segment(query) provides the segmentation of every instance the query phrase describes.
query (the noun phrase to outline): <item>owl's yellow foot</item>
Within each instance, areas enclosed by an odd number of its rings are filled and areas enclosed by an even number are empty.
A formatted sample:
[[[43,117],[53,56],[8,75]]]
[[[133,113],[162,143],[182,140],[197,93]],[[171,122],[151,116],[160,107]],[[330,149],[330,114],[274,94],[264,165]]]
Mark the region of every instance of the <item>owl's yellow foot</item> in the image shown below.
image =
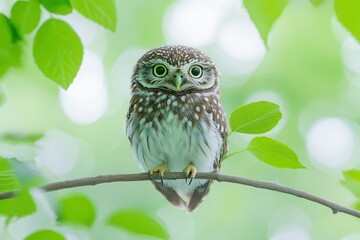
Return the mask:
[[[163,164],[160,165],[150,170],[149,171],[149,176],[152,180],[152,175],[156,173],[158,173],[159,174],[162,186],[163,186],[163,177],[165,173],[169,173],[170,171],[169,167],[167,165]]]
[[[196,167],[192,164],[190,164],[182,171],[186,174],[185,179],[186,182],[189,186],[194,178],[195,178],[197,171]]]

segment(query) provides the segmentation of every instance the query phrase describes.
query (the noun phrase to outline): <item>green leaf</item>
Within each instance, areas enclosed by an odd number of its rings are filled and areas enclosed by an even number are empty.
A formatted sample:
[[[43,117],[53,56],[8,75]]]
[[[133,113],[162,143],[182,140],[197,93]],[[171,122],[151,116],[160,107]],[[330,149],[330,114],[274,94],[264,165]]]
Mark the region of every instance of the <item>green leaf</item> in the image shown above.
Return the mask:
[[[360,170],[351,170],[343,172],[344,178],[345,179],[341,181],[342,185],[344,186],[353,193],[356,197],[360,199]]]
[[[65,89],[69,87],[79,70],[83,56],[83,47],[80,39],[71,27],[64,21],[56,19],[49,19],[43,24],[37,32],[35,37],[33,49],[33,54],[37,65],[44,75],[52,80]]]
[[[259,101],[242,106],[236,109],[231,113],[230,120],[230,126],[233,132],[237,132],[251,134],[259,134],[264,133],[270,130],[275,127],[278,123],[282,116],[282,115],[279,109],[279,106],[273,103],[264,101]]]
[[[21,50],[20,46],[16,43],[18,39],[18,36],[12,25],[10,21],[5,15],[0,13],[0,69],[0,76],[4,75],[11,66],[19,65],[20,61]]]
[[[10,219],[14,217],[19,217],[19,218],[30,214],[36,211],[36,206],[30,194],[27,190],[22,190],[22,191],[18,193],[15,197],[9,199],[1,200],[0,203],[0,215],[8,216],[6,218]]]
[[[295,152],[287,146],[282,143],[267,137],[255,137],[249,144],[247,148],[250,152],[253,155],[259,160],[275,167],[282,168],[305,168],[299,161],[297,156]]]
[[[95,217],[95,208],[89,198],[83,195],[79,194],[72,194],[62,198],[59,202],[58,217],[58,221],[65,223],[77,224],[84,225],[89,227],[93,224]]]
[[[116,27],[116,9],[114,4],[112,0],[70,0],[73,7],[80,13],[85,17],[95,22],[112,31],[115,31]]]
[[[335,11],[338,19],[341,24],[360,42],[360,1],[358,0],[335,0]]]
[[[35,165],[27,162],[20,161],[14,158],[9,159],[0,157],[0,192],[5,192],[19,189],[20,188],[26,188],[39,185],[45,182],[43,178],[35,167]]]
[[[0,137],[1,140],[11,143],[17,143],[15,144],[22,143],[33,143],[41,139],[44,135],[43,133],[27,134],[12,133],[8,133],[1,136]]]
[[[14,4],[11,10],[11,20],[14,24],[17,29],[22,33],[29,33],[35,29],[38,24],[40,20],[40,16],[41,12],[39,4],[37,0],[31,0],[27,1],[19,1]]]
[[[65,237],[58,233],[52,230],[42,230],[35,232],[30,235],[23,240],[26,240],[61,240],[66,240]]]
[[[17,178],[12,168],[12,166],[9,160],[4,158],[0,157],[0,192],[4,192],[11,191],[17,189],[18,189],[19,185]]]
[[[244,0],[243,3],[248,12],[250,17],[258,30],[266,46],[267,45],[268,35],[273,25],[280,16],[283,10],[286,6],[288,4],[288,0]]]
[[[116,213],[111,216],[109,220],[109,224],[116,227],[121,228],[133,233],[149,236],[157,237],[163,239],[169,239],[169,235],[164,227],[159,224],[156,220],[144,213],[139,211],[133,210],[127,210],[121,211]]]
[[[312,4],[316,7],[320,5],[325,1],[323,0],[310,0]]]
[[[71,13],[72,11],[72,7],[69,0],[41,0],[41,4],[50,12],[57,14],[66,15]]]

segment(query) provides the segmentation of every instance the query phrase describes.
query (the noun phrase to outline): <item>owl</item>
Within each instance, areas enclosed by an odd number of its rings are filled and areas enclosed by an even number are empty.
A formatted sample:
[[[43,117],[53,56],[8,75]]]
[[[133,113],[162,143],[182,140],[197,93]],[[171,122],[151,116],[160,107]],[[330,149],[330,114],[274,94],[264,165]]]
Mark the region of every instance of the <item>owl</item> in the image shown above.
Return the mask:
[[[177,45],[171,45],[153,49],[144,54],[135,65],[131,81],[131,91],[132,95],[127,116],[126,129],[133,153],[144,170],[149,172],[150,177],[156,173],[160,175],[161,179],[152,181],[156,189],[172,204],[186,209],[190,212],[194,210],[208,192],[211,184],[211,180],[194,179],[197,172],[218,172],[223,158],[227,150],[227,144],[226,137],[228,132],[225,115],[220,101],[219,78],[219,73],[215,65],[207,55],[195,48]],[[163,180],[162,177],[169,172],[184,172],[186,180]]]

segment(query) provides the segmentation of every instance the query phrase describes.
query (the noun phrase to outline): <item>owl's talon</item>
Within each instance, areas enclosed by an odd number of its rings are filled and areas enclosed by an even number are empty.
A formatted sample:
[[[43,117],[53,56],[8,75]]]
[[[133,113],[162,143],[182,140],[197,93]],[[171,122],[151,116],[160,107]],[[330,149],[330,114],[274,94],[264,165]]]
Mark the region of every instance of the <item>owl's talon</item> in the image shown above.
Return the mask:
[[[150,179],[152,179],[153,181],[152,175],[156,173],[158,173],[160,178],[161,183],[162,187],[164,184],[163,180],[164,174],[170,172],[170,170],[168,166],[164,164],[162,164],[154,168],[149,171],[149,175]]]
[[[182,171],[185,172],[185,180],[188,185],[190,185],[195,177],[197,172],[197,170],[195,166],[191,164],[190,164]]]

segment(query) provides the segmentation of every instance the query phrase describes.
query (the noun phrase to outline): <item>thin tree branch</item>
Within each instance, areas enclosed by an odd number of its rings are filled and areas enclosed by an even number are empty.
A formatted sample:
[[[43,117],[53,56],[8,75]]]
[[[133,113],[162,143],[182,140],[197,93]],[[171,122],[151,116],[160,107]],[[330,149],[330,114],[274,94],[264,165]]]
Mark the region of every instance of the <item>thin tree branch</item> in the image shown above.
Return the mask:
[[[196,179],[204,179],[215,180],[219,182],[228,182],[238,184],[280,192],[302,198],[325,206],[331,209],[334,214],[341,212],[356,217],[360,218],[360,211],[340,205],[328,200],[312,194],[271,182],[255,180],[241,177],[225,175],[216,173],[197,173]],[[139,173],[135,174],[121,174],[101,175],[94,177],[83,178],[51,183],[37,187],[47,192],[50,192],[65,189],[92,185],[96,185],[104,183],[119,182],[146,181],[150,180],[148,173]],[[168,173],[162,178],[166,180],[186,179],[184,173],[174,173]],[[0,193],[0,200],[11,198],[16,196],[17,191]],[[152,179],[159,179],[159,175],[153,175]]]

